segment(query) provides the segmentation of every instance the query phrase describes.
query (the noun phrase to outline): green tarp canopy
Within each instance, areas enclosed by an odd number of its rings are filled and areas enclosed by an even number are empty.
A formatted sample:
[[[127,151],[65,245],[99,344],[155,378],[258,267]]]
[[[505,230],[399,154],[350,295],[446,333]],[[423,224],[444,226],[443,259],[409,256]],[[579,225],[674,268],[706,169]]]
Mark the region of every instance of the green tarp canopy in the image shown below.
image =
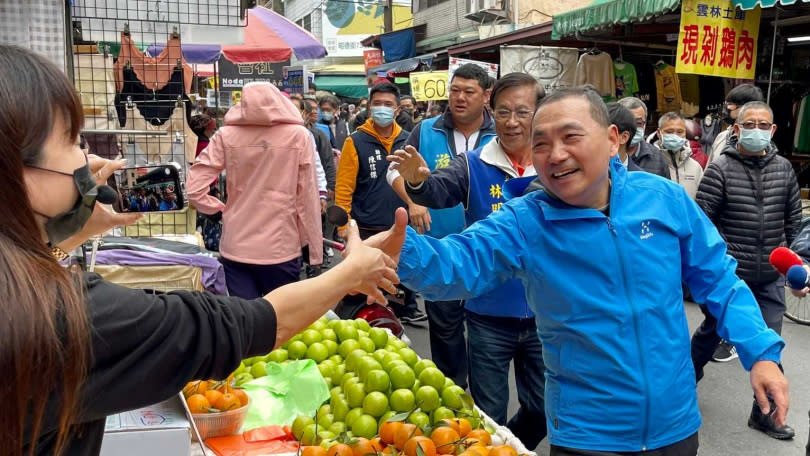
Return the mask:
[[[575,35],[576,32],[584,32],[616,25],[646,21],[654,17],[662,15],[680,7],[681,0],[596,0],[589,6],[554,16],[552,27],[552,39],[558,40],[563,37]],[[747,0],[734,0],[744,2]],[[773,2],[776,0],[763,0]]]
[[[782,5],[791,5],[796,3],[800,0],[734,0],[734,4],[744,10],[749,10],[754,8],[758,4],[764,8],[772,7],[779,3]],[[810,0],[804,0],[802,1],[810,3]]]
[[[362,75],[316,75],[315,79],[315,83],[318,89],[332,92],[339,96],[350,98],[358,98],[368,97],[368,89],[366,77]]]

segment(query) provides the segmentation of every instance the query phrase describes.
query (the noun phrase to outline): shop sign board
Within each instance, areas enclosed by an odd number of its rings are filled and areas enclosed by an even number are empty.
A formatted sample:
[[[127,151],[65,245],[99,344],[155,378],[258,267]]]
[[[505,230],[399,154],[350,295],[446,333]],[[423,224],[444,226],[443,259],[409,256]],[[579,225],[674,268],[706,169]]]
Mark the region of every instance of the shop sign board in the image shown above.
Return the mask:
[[[677,73],[686,73],[744,79],[754,79],[757,59],[757,43],[761,13],[760,7],[745,11],[736,7],[731,0],[684,0],[682,4],[681,19],[677,50],[676,69]]]
[[[363,51],[363,55],[364,61],[365,71],[367,71],[371,68],[381,65],[384,63],[382,50],[378,49],[368,49]]]
[[[454,57],[450,57],[449,60],[448,71],[449,79],[452,79],[452,76],[459,66],[470,63],[474,64],[484,69],[491,78],[496,79],[498,78],[498,64],[491,63],[472,60]]]
[[[448,71],[432,71],[430,72],[413,72],[409,75],[411,87],[411,94],[417,101],[448,100],[448,93],[449,89],[448,84]]]
[[[282,70],[282,88],[291,94],[303,94],[309,91],[309,84],[314,81],[314,74],[307,71],[304,66],[284,66]]]

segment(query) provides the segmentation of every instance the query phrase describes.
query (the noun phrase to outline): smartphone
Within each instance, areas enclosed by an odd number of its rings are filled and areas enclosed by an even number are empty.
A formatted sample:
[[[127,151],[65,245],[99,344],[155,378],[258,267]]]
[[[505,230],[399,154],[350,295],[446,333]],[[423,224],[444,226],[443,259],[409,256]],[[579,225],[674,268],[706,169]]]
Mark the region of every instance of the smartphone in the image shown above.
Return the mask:
[[[185,204],[183,186],[180,177],[179,165],[175,164],[127,168],[117,171],[111,178],[110,184],[119,195],[118,202],[115,206],[116,212],[124,213],[143,212],[164,212],[177,211],[183,209]]]

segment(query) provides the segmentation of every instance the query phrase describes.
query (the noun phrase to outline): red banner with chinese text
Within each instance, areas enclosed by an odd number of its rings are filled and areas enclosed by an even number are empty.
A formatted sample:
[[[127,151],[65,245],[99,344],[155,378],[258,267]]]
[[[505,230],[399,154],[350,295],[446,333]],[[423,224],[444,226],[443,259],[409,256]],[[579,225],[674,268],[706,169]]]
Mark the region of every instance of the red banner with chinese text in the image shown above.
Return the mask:
[[[746,11],[735,7],[731,0],[682,0],[682,6],[680,28],[676,59],[676,72],[744,79],[754,79],[756,66],[757,42],[760,23],[761,10],[759,6],[754,9]]]

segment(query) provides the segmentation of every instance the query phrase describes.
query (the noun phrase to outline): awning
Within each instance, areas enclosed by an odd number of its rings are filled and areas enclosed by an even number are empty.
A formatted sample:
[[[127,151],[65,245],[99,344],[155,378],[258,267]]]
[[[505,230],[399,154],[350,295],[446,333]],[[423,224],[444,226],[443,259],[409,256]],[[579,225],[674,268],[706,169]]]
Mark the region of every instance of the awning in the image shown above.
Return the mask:
[[[537,40],[544,41],[549,39],[553,23],[549,21],[544,23],[522,28],[517,30],[481,40],[469,42],[448,48],[448,55],[455,56],[461,54],[473,52],[489,48],[498,48],[498,46],[519,43],[526,43],[531,40]]]
[[[366,77],[362,75],[316,75],[315,80],[318,90],[323,90],[335,93],[338,96],[350,98],[362,98],[368,96],[368,89]]]
[[[735,5],[745,10],[749,10],[755,8],[758,3],[761,7],[766,8],[772,7],[779,3],[782,5],[790,5],[794,4],[798,2],[798,0],[733,0]],[[805,2],[810,3],[810,0],[802,0]]]
[[[585,32],[611,26],[646,21],[654,17],[659,16],[679,8],[681,4],[681,0],[595,0],[591,5],[565,13],[553,16],[552,39],[557,40],[563,37],[573,35],[577,32]],[[776,0],[763,0],[772,2]]]
[[[337,64],[329,64],[321,66],[316,66],[308,67],[307,70],[317,75],[342,75],[361,76],[365,75],[365,67],[363,63],[341,63]]]
[[[423,63],[431,65],[435,54],[427,54],[424,55],[385,64],[370,68],[367,72],[367,75],[374,75],[383,72],[389,75],[408,73],[417,69]]]
[[[417,50],[422,52],[431,51],[442,49],[452,46],[471,41],[478,40],[479,38],[477,27],[473,26],[454,32],[436,36],[415,42]]]

